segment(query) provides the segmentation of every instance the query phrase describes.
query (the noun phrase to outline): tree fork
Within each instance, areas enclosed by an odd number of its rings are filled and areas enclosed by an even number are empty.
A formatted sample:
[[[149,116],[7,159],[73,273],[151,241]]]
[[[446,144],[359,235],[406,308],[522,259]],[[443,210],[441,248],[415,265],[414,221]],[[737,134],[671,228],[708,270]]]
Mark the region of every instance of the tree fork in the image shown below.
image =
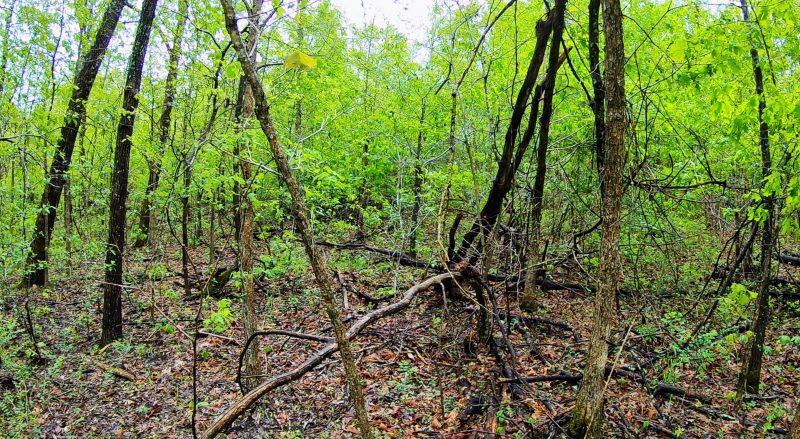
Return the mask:
[[[548,61],[548,68],[542,89],[542,112],[539,124],[539,140],[536,153],[536,170],[532,192],[531,222],[528,237],[528,243],[526,255],[526,287],[523,292],[522,304],[526,305],[527,311],[535,312],[536,304],[535,298],[536,282],[542,271],[536,267],[543,258],[539,253],[539,247],[545,178],[547,170],[547,153],[549,146],[549,134],[553,110],[553,96],[555,88],[557,73],[561,63],[566,59],[568,52],[564,52],[563,56],[559,54],[564,27],[564,19],[566,0],[556,2],[554,10],[555,14]]]
[[[536,23],[536,45],[524,79],[517,96],[513,109],[511,119],[505,135],[502,154],[498,165],[498,169],[487,199],[478,217],[463,238],[459,249],[452,258],[455,262],[461,261],[471,249],[475,240],[478,236],[487,234],[493,227],[502,209],[503,200],[513,185],[513,179],[520,161],[514,160],[514,149],[522,120],[530,97],[534,89],[539,71],[543,62],[548,39],[553,27],[554,14],[552,10],[547,16]],[[520,144],[516,155],[521,158],[520,149],[524,155],[524,146]]]

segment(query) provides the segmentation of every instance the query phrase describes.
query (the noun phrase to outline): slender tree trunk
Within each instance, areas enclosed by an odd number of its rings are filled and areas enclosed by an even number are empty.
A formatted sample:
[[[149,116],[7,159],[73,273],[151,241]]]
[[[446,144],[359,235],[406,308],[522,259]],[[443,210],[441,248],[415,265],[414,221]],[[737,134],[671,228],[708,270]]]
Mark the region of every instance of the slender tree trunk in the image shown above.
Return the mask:
[[[104,346],[123,337],[121,296],[123,279],[123,263],[125,239],[129,167],[133,131],[138,100],[137,95],[141,85],[143,65],[155,13],[157,0],[144,0],[127,69],[127,75],[123,98],[122,111],[117,130],[114,168],[111,180],[111,193],[109,207],[109,231],[105,267],[105,278],[101,345]]]
[[[165,85],[165,93],[158,127],[159,133],[158,149],[153,157],[147,157],[148,169],[148,182],[145,197],[140,208],[139,219],[139,233],[133,245],[136,248],[143,247],[150,239],[150,230],[154,222],[154,214],[152,206],[154,196],[159,184],[162,156],[170,135],[171,115],[174,105],[178,71],[181,52],[182,38],[188,14],[188,0],[180,0],[179,11],[177,15],[177,23],[172,36],[172,43],[168,50],[169,54],[169,60]]]
[[[362,382],[358,372],[352,350],[336,303],[332,281],[324,256],[315,247],[313,233],[305,204],[304,193],[291,167],[287,156],[279,141],[270,115],[265,93],[243,43],[237,27],[235,13],[229,0],[221,0],[224,11],[226,27],[247,80],[254,94],[255,113],[263,131],[267,138],[271,154],[275,161],[282,180],[284,181],[291,196],[292,205],[301,239],[320,290],[323,307],[333,327],[335,336],[340,352],[351,399],[355,408],[357,422],[363,438],[369,439],[373,437],[365,405]]]
[[[125,0],[112,0],[104,15],[92,46],[86,55],[73,85],[73,89],[53,160],[47,176],[37,216],[34,237],[30,247],[26,262],[25,285],[30,286],[34,285],[45,286],[47,281],[47,253],[56,217],[56,212],[66,180],[80,126],[86,112],[85,103],[90,93],[111,38],[125,4]]]
[[[11,25],[13,21],[14,11],[16,4],[16,0],[12,0],[8,10],[8,14],[6,17],[3,41],[2,54],[0,54],[0,98],[2,98],[4,90],[4,85],[6,77],[7,71]]]
[[[737,386],[737,393],[740,397],[747,393],[757,394],[759,390],[763,352],[763,347],[770,315],[769,302],[771,275],[771,262],[775,244],[774,227],[775,204],[773,194],[766,194],[763,198],[763,205],[767,213],[762,232],[758,294],[753,327],[754,335],[748,344],[744,356]],[[751,47],[750,52],[754,75],[755,89],[758,100],[759,141],[762,163],[762,179],[766,179],[772,172],[771,156],[768,124],[764,118],[766,107],[766,100],[764,94],[764,85],[760,59],[756,47]],[[744,22],[749,21],[748,6],[746,0],[740,0]]]
[[[541,221],[542,216],[544,187],[547,165],[546,159],[549,146],[549,132],[552,118],[553,106],[553,98],[558,70],[563,59],[560,59],[560,50],[563,31],[566,0],[560,0],[555,3],[555,14],[548,63],[548,68],[542,89],[543,94],[542,113],[539,125],[539,140],[537,148],[536,170],[532,192],[532,204],[530,228],[528,235],[528,248],[526,252],[526,280],[521,303],[528,312],[536,312],[536,282],[542,271],[536,268],[541,261],[540,249]],[[539,97],[534,95],[534,99]]]
[[[184,153],[181,161],[183,168],[182,176],[183,192],[181,199],[181,204],[182,208],[181,215],[181,264],[184,288],[184,296],[188,298],[191,294],[191,288],[189,278],[189,236],[188,231],[189,227],[190,205],[191,173],[192,165],[187,148]]]
[[[252,166],[250,162],[250,143],[241,143],[239,147],[240,158],[238,166],[243,183],[240,188],[237,210],[240,219],[238,241],[240,253],[239,258],[239,270],[241,277],[241,290],[243,301],[243,333],[245,340],[249,340],[252,335],[258,330],[257,297],[253,275],[253,262],[254,256],[253,239],[253,227],[254,211],[252,202],[249,196],[253,184]],[[254,100],[252,87],[243,75],[241,79],[243,88],[240,95],[241,102],[236,104],[239,111],[237,122],[237,129],[241,132],[245,131],[254,112]],[[262,370],[259,358],[260,349],[257,340],[252,341],[244,359],[244,382],[247,387],[254,387],[258,383]],[[258,17],[263,4],[263,0],[255,0],[249,12],[251,19],[248,25],[247,46],[251,63],[255,62],[258,43],[257,36],[262,25]]]
[[[620,0],[604,0],[603,20],[604,24],[606,64],[605,85],[607,112],[606,148],[603,166],[602,228],[599,283],[595,298],[593,323],[582,384],[577,396],[576,405],[569,428],[573,437],[602,438],[603,416],[603,396],[605,388],[604,372],[608,354],[607,343],[614,320],[614,300],[621,273],[621,260],[619,248],[621,206],[623,191],[622,179],[625,157],[624,139],[626,128],[625,114],[626,104],[624,82],[624,71],[625,57],[623,37],[622,14]]]
[[[294,132],[295,139],[298,143],[302,139],[303,125],[303,102],[302,98],[298,98],[295,103],[295,109]]]
[[[421,105],[421,113],[419,121],[419,127],[417,145],[415,152],[415,159],[413,187],[414,203],[412,208],[411,221],[411,233],[409,239],[409,253],[416,258],[417,250],[417,237],[419,230],[420,223],[419,218],[421,207],[421,194],[424,176],[424,171],[422,165],[422,149],[425,139],[424,132],[424,128],[426,109],[426,99],[424,97]]]
[[[72,207],[71,184],[71,180],[67,179],[64,189],[64,227],[65,247],[68,258],[68,264],[72,265],[72,244],[71,240],[72,232],[71,227],[73,211]]]
[[[590,0],[589,5],[589,24],[588,28],[589,46],[589,60],[594,97],[591,104],[594,115],[595,147],[598,174],[602,183],[602,175],[605,135],[605,94],[603,84],[603,78],[601,70],[600,55],[599,30],[600,6],[602,0]]]

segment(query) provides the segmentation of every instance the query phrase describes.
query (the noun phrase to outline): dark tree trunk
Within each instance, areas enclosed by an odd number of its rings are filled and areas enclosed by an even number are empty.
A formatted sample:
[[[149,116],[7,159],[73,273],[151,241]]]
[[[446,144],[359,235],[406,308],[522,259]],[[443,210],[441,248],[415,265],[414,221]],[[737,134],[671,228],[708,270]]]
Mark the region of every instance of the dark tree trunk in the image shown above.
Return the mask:
[[[123,276],[123,262],[125,239],[129,168],[130,157],[136,110],[138,105],[137,95],[140,88],[144,61],[155,12],[157,0],[144,0],[127,69],[127,75],[123,97],[122,111],[117,130],[114,168],[111,179],[111,192],[109,208],[109,231],[105,267],[105,278],[101,345],[104,346],[115,340],[122,338],[122,310],[121,299]]]
[[[593,323],[582,385],[578,392],[576,404],[569,428],[572,437],[602,438],[603,422],[603,396],[605,385],[605,369],[608,356],[608,342],[614,320],[615,293],[618,288],[621,271],[621,258],[619,248],[621,208],[623,191],[623,175],[625,156],[624,142],[626,127],[625,113],[626,103],[624,84],[625,55],[623,37],[622,14],[620,0],[605,0],[603,13],[606,62],[605,86],[607,109],[606,151],[603,162],[602,183],[604,194],[602,198],[602,230],[599,275],[599,287],[595,296]]]
[[[589,5],[589,27],[588,25],[589,60],[594,97],[591,104],[594,115],[595,149],[598,173],[601,181],[601,194],[602,192],[602,175],[605,135],[605,95],[602,76],[600,58],[599,29],[599,20],[601,0],[590,0]]]
[[[536,170],[532,192],[530,229],[528,235],[528,249],[526,253],[526,285],[523,295],[523,303],[528,311],[534,312],[536,307],[535,292],[538,278],[541,270],[535,268],[540,261],[539,247],[545,178],[547,169],[547,163],[546,159],[549,146],[549,132],[552,118],[553,106],[553,97],[558,69],[565,58],[560,59],[560,51],[562,36],[564,28],[564,16],[566,4],[566,0],[555,2],[555,14],[548,63],[548,68],[542,89],[543,94],[542,113],[539,125],[539,139],[536,158]]]
[[[505,137],[502,154],[498,165],[498,169],[487,199],[478,217],[463,238],[459,249],[453,257],[453,261],[457,262],[465,258],[472,247],[475,240],[480,234],[486,236],[493,227],[502,209],[503,202],[513,183],[515,174],[525,148],[521,143],[516,155],[520,160],[515,160],[514,152],[517,138],[527,105],[535,85],[540,68],[543,62],[549,36],[553,27],[553,22],[555,14],[551,11],[545,19],[539,21],[536,25],[536,33],[537,39],[535,49],[526,74],[516,99],[511,118]]]
[[[737,387],[738,396],[742,396],[746,393],[758,393],[760,384],[763,349],[769,318],[769,302],[771,274],[771,262],[775,244],[774,228],[775,202],[773,194],[766,194],[763,198],[763,205],[767,213],[762,232],[758,294],[753,327],[754,335],[748,344],[743,360]],[[771,156],[768,124],[764,118],[766,107],[763,76],[760,59],[756,47],[751,47],[750,52],[754,75],[755,89],[758,100],[759,141],[762,163],[762,179],[766,179],[772,172]],[[740,1],[744,22],[749,21],[748,6],[746,0]]]
[[[25,285],[30,286],[34,285],[45,286],[47,282],[47,272],[48,248],[55,222],[57,209],[66,180],[80,126],[86,112],[85,103],[89,96],[103,58],[125,4],[125,0],[112,0],[105,13],[92,46],[84,58],[79,72],[74,81],[72,94],[56,148],[56,151],[47,176],[40,204],[40,210],[37,216],[34,235],[26,261]]]
[[[149,175],[145,198],[142,203],[139,215],[139,233],[133,246],[137,248],[146,245],[150,238],[150,231],[154,221],[154,215],[152,209],[153,197],[158,187],[160,176],[162,155],[169,139],[171,123],[171,115],[174,104],[178,70],[178,66],[180,59],[182,38],[188,14],[188,0],[180,0],[180,11],[177,15],[177,22],[172,38],[172,44],[169,48],[169,61],[165,86],[165,93],[159,123],[159,142],[156,156],[147,159]]]

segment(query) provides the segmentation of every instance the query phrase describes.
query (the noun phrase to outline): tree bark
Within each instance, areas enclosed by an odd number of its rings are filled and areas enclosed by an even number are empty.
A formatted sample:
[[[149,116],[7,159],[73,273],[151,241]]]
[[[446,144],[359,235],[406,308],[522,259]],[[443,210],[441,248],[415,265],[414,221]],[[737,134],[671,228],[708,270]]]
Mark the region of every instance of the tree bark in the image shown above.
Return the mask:
[[[625,112],[626,102],[624,84],[625,76],[625,57],[623,37],[622,14],[620,0],[604,0],[603,20],[604,24],[606,64],[605,86],[607,110],[606,148],[603,167],[602,228],[599,285],[595,298],[593,323],[582,385],[578,393],[576,405],[569,428],[571,434],[576,437],[602,438],[603,410],[603,395],[605,388],[604,372],[608,354],[607,342],[614,319],[614,300],[621,273],[621,261],[619,247],[621,206],[623,191],[623,173],[625,157],[624,139],[626,128]]]
[[[129,168],[133,132],[138,101],[137,95],[141,85],[143,66],[156,8],[157,0],[144,0],[127,69],[127,76],[123,96],[122,111],[117,129],[114,167],[111,179],[111,191],[109,209],[109,229],[106,255],[101,347],[123,337],[121,296],[123,279],[123,262],[125,239]]]
[[[150,241],[150,232],[154,222],[154,216],[152,205],[155,192],[158,187],[160,176],[162,156],[170,135],[171,115],[174,105],[178,71],[178,66],[180,59],[182,38],[188,14],[188,0],[180,0],[179,11],[177,15],[177,23],[172,36],[172,43],[169,49],[169,59],[162,110],[159,120],[159,138],[158,149],[153,157],[147,157],[148,171],[148,182],[145,197],[140,208],[138,229],[139,233],[133,245],[136,248],[142,247]]]
[[[254,97],[255,113],[263,131],[267,138],[271,154],[276,163],[281,178],[285,183],[290,194],[298,230],[319,288],[324,309],[333,327],[336,340],[340,352],[351,399],[354,405],[357,423],[363,437],[369,439],[373,437],[365,405],[362,382],[359,375],[345,328],[341,321],[340,315],[335,299],[332,281],[324,256],[315,248],[313,233],[305,204],[304,193],[291,167],[287,156],[278,139],[270,114],[264,91],[252,62],[247,53],[236,24],[235,13],[229,0],[221,0],[224,11],[226,27]]]
[[[73,92],[70,99],[54,157],[47,176],[37,216],[34,235],[26,261],[26,269],[25,282],[26,286],[38,285],[42,287],[46,285],[48,272],[47,265],[49,244],[56,219],[56,212],[66,180],[78,133],[86,111],[85,103],[88,98],[100,67],[102,60],[126,2],[122,0],[112,0],[105,13],[92,46],[82,62],[80,71],[73,84]]]
[[[539,249],[545,177],[547,169],[546,160],[549,143],[549,132],[552,118],[553,106],[553,97],[558,69],[562,61],[559,54],[564,26],[564,19],[566,0],[560,0],[555,3],[555,14],[548,63],[548,68],[542,89],[543,94],[542,111],[539,127],[539,140],[537,148],[536,171],[532,193],[532,200],[530,229],[528,235],[528,246],[526,254],[526,286],[523,292],[522,304],[531,312],[535,312],[536,308],[535,292],[538,279],[542,270],[534,268],[541,262],[540,247]]]
[[[762,232],[758,294],[753,327],[754,335],[748,344],[743,359],[737,386],[737,394],[740,398],[746,393],[758,393],[760,384],[763,349],[769,318],[769,302],[771,275],[771,262],[775,244],[774,228],[775,202],[773,194],[765,194],[763,201],[764,208],[767,212],[767,217],[764,223]],[[768,124],[764,118],[766,107],[766,100],[764,94],[764,85],[760,59],[756,47],[752,46],[750,52],[754,75],[755,89],[758,100],[759,141],[762,163],[762,179],[766,179],[772,172],[771,156]],[[743,18],[745,22],[749,21],[748,6],[746,0],[740,0]]]
[[[239,257],[239,270],[241,278],[241,292],[243,300],[243,319],[244,339],[248,341],[258,329],[258,317],[256,312],[257,298],[254,279],[252,275],[254,254],[253,243],[253,227],[254,211],[252,201],[248,195],[253,183],[252,166],[250,162],[250,147],[249,143],[241,142],[239,146],[239,161],[238,166],[243,183],[239,193],[237,211],[240,222],[239,226],[238,243],[240,252]],[[247,129],[249,120],[253,117],[254,98],[251,86],[243,75],[241,79],[243,87],[237,101],[237,130],[240,134]],[[258,383],[262,370],[259,358],[259,350],[258,339],[253,339],[251,348],[246,352],[244,360],[244,383],[246,388],[255,387]],[[246,41],[247,51],[250,55],[251,64],[255,62],[258,43],[257,38],[262,23],[258,16],[263,4],[263,0],[255,0],[251,6]]]
[[[795,413],[793,419],[789,432],[786,439],[800,439],[800,401],[796,401]]]

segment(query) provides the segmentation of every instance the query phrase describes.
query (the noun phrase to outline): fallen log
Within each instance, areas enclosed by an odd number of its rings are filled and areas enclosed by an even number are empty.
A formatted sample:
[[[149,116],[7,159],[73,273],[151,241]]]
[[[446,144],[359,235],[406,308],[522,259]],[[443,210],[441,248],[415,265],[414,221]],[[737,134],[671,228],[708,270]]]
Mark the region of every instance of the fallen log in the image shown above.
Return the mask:
[[[800,256],[788,253],[775,253],[774,256],[775,259],[784,264],[791,265],[796,267],[800,267]]]
[[[685,399],[691,399],[702,402],[707,404],[711,404],[711,398],[706,395],[700,393],[687,390],[676,386],[658,382],[652,392],[652,396],[678,396]],[[517,379],[502,380],[501,382],[506,382],[523,381],[527,383],[563,381],[575,385],[579,384],[583,377],[583,374],[574,374],[560,373],[557,374],[527,377],[521,377]],[[612,370],[611,366],[606,366],[606,377],[610,373],[614,376],[627,378],[641,384],[646,384],[646,380],[641,376],[630,370],[616,368]]]
[[[304,362],[294,369],[273,377],[262,383],[244,396],[215,420],[203,433],[201,437],[208,439],[216,437],[221,431],[229,426],[265,394],[277,388],[297,380],[320,364],[338,350],[336,343],[329,343],[311,356]],[[368,313],[355,322],[347,331],[347,338],[351,339],[377,320],[399,312],[408,307],[416,294],[442,282],[448,279],[460,280],[463,276],[457,272],[450,272],[431,277],[407,290],[401,299],[391,304]]]
[[[687,399],[693,399],[705,403],[710,403],[710,399],[709,397],[699,393],[686,390],[673,385],[670,385],[662,383],[658,383],[653,393],[654,396],[667,395],[672,395],[681,397]]]

